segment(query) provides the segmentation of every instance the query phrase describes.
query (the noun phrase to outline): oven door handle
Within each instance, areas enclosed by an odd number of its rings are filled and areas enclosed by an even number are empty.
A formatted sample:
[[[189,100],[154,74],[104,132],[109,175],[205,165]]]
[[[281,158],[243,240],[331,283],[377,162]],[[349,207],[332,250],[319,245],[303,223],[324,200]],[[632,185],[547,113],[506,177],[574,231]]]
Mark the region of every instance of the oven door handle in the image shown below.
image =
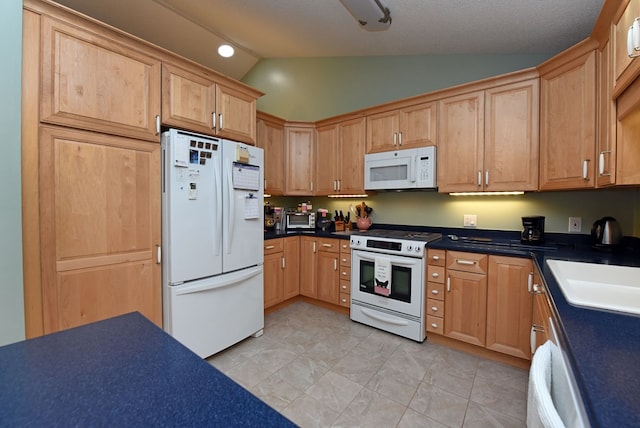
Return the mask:
[[[384,317],[380,315],[365,308],[360,308],[361,312],[365,315],[376,320],[390,324],[392,324],[400,326],[407,326],[408,322],[403,320],[393,319]]]

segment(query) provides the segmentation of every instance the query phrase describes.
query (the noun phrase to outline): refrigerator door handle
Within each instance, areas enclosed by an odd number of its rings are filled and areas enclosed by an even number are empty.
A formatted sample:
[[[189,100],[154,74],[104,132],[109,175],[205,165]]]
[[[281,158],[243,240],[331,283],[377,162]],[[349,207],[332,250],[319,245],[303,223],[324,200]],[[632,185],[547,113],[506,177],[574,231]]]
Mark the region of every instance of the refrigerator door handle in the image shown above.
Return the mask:
[[[228,228],[225,239],[226,239],[226,253],[229,254],[231,253],[231,245],[233,238],[233,234],[235,219],[235,201],[233,200],[234,194],[233,180],[232,173],[232,168],[226,168],[227,176],[228,197],[229,217],[227,224],[228,224]]]
[[[174,287],[174,296],[185,295],[227,287],[242,282],[246,281],[262,273],[262,266],[260,265],[227,274],[222,275],[218,278],[215,277],[206,279],[203,284],[200,280],[194,282],[193,284],[184,284]]]
[[[214,173],[214,189],[216,189],[216,222],[215,226],[216,230],[216,236],[214,237],[215,247],[215,254],[216,256],[220,255],[222,236],[222,210],[223,206],[222,195],[222,183],[221,179],[220,168],[214,163],[213,169]]]

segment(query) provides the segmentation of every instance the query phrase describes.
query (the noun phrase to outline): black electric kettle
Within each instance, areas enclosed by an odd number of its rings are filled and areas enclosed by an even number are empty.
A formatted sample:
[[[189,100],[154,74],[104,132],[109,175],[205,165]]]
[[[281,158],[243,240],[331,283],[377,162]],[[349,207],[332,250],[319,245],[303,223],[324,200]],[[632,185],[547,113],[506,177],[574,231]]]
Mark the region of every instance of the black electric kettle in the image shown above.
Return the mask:
[[[605,217],[594,222],[591,230],[591,234],[594,246],[599,247],[612,247],[620,244],[623,236],[619,225],[615,218],[611,217]]]

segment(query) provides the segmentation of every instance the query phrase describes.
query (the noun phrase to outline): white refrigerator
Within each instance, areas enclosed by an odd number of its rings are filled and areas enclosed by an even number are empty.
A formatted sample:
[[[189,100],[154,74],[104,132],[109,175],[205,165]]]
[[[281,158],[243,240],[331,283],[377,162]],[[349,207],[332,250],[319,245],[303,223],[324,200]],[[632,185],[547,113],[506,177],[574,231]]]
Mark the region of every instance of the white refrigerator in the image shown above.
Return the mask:
[[[212,355],[252,335],[261,336],[264,325],[263,298],[263,192],[264,174],[262,149],[236,142],[175,129],[162,133],[162,161],[163,165],[162,202],[163,324],[166,331],[202,358]]]

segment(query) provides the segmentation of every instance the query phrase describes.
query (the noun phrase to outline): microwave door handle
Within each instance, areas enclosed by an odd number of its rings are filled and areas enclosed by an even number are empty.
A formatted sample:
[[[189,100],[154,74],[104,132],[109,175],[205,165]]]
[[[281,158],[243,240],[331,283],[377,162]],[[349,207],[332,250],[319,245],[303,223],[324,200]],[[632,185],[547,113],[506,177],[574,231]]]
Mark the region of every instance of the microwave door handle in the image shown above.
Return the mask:
[[[410,169],[409,172],[409,176],[411,184],[416,182],[416,176],[417,162],[419,161],[418,156],[415,156],[409,164]]]

